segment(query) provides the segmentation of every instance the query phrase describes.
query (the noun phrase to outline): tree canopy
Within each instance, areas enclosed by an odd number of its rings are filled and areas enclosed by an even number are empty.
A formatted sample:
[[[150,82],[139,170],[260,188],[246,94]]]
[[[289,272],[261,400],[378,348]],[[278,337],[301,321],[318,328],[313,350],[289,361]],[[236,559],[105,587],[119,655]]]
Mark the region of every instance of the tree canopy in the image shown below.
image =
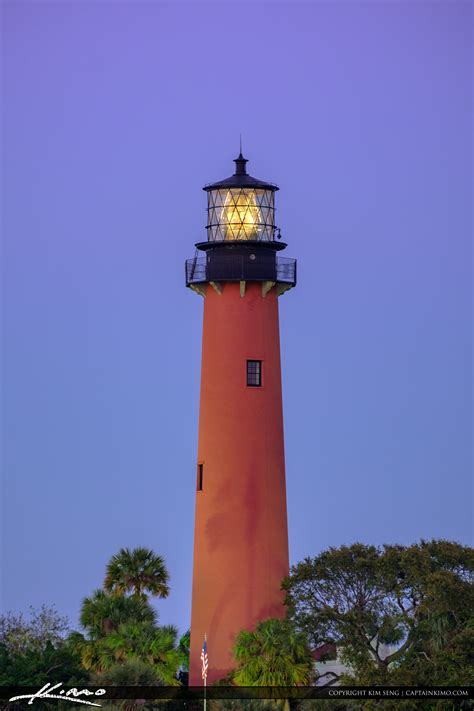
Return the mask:
[[[282,585],[286,593],[287,619],[268,619],[237,636],[234,652],[236,666],[223,683],[250,686],[281,686],[308,685],[314,681],[313,651],[325,643],[335,644],[347,671],[334,681],[359,685],[429,686],[474,685],[474,549],[452,542],[434,539],[409,546],[394,545],[374,546],[359,543],[330,549],[294,565]],[[179,639],[176,627],[158,625],[158,617],[148,598],[153,588],[145,573],[140,579],[136,567],[134,582],[123,582],[122,574],[110,577],[106,589],[98,589],[83,600],[80,618],[83,632],[68,632],[68,621],[48,606],[32,612],[29,619],[10,613],[0,616],[0,685],[31,685],[59,681],[68,684],[120,684],[124,683],[178,685],[177,672],[185,683],[189,651],[189,632]],[[354,711],[371,706],[353,701],[337,708]],[[327,708],[324,699],[310,708]],[[122,708],[134,708],[143,702],[133,701]],[[375,708],[392,708],[391,702],[384,702]],[[146,560],[163,560],[154,554]]]
[[[233,674],[233,682],[240,686],[282,686],[307,685],[311,683],[313,676],[313,659],[305,635],[295,630],[286,620],[276,619],[267,619],[259,624],[254,631],[243,631],[237,636],[234,651],[237,666]]]
[[[68,618],[60,615],[54,606],[43,605],[39,608],[29,607],[29,615],[26,619],[22,613],[17,614],[10,612],[0,615],[0,644],[3,644],[10,653],[19,654],[31,651],[43,651],[48,643],[56,644],[62,640],[69,628]]]
[[[149,595],[165,598],[169,593],[169,575],[162,557],[151,550],[143,547],[133,549],[123,548],[113,556],[107,566],[104,587],[105,591],[122,594],[129,593],[135,596],[145,598]]]
[[[122,549],[109,561],[103,589],[98,589],[83,600],[80,617],[80,622],[87,636],[76,633],[74,637],[74,647],[80,655],[83,667],[95,675],[97,682],[113,677],[122,678],[123,667],[132,670],[144,678],[154,678],[158,684],[177,685],[177,672],[186,662],[186,655],[179,645],[177,628],[170,626],[159,626],[157,614],[148,599],[148,593],[165,597],[168,593],[168,575],[163,559],[146,548]]]
[[[472,583],[474,578],[474,549],[449,541],[435,540],[407,546],[389,545],[378,547],[359,543],[330,549],[313,558],[308,558],[293,567],[283,584],[290,618],[299,630],[304,631],[314,648],[329,641],[337,644],[355,679],[362,683],[429,684],[474,683],[472,668],[466,651],[473,640],[474,594]]]
[[[88,597],[84,598],[81,608],[80,617],[81,624],[92,638],[99,638],[116,629],[119,625],[130,621],[154,623],[156,619],[156,612],[146,600],[140,597],[117,594],[113,595],[101,589],[97,589]]]

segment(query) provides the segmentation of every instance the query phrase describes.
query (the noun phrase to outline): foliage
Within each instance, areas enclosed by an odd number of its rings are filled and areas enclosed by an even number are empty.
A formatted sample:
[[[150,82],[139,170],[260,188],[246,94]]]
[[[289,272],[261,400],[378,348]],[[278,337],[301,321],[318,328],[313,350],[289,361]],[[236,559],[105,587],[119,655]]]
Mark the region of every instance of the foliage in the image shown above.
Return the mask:
[[[159,673],[148,664],[137,658],[130,658],[120,664],[116,664],[112,666],[105,672],[95,677],[95,682],[99,685],[124,686],[158,686],[163,685],[163,680]],[[158,708],[158,705],[152,702],[145,703],[144,699],[129,699],[120,701],[118,700],[112,704],[103,706],[103,711],[107,711],[107,709],[123,709],[123,711],[135,711],[136,708],[142,710],[152,708]]]
[[[289,619],[271,619],[261,622],[254,631],[242,631],[237,638],[234,651],[237,667],[225,682],[246,686],[287,686],[312,684],[314,663],[310,650],[328,641],[336,644],[348,671],[339,681],[356,685],[474,685],[474,550],[448,541],[423,541],[411,546],[386,545],[379,547],[357,544],[333,548],[294,566],[284,583]],[[0,616],[0,685],[38,685],[60,681],[67,685],[86,686],[91,683],[126,685],[177,685],[177,671],[189,669],[189,631],[179,639],[175,626],[159,626],[156,612],[148,601],[148,594],[168,595],[168,575],[162,559],[146,549],[121,550],[108,565],[105,590],[97,590],[83,600],[80,618],[84,633],[72,632],[66,637],[68,621],[48,606],[32,611],[29,619],[10,613]],[[396,708],[391,701],[354,701],[345,701],[344,711]],[[122,709],[157,708],[165,703],[131,700],[114,706]],[[442,703],[405,702],[406,709],[443,708]],[[251,708],[269,708],[276,700],[252,700]],[[234,708],[235,700],[222,700],[215,708]],[[327,708],[326,700],[314,700],[312,708]],[[122,563],[113,568],[114,560]]]
[[[149,665],[159,677],[162,683],[170,686],[178,684],[176,675],[182,660],[182,656],[176,645],[177,635],[175,628],[171,627],[159,627],[153,624],[145,623],[130,623],[121,625],[117,629],[98,640],[84,641],[81,650],[82,663],[85,668],[100,674],[107,673],[118,664],[124,664],[131,660],[137,660]]]
[[[313,672],[313,659],[305,635],[301,632],[295,630],[287,620],[269,619],[260,623],[254,631],[242,631],[237,637],[234,649],[234,653],[237,665],[233,678],[235,683],[240,686],[280,686],[307,685],[311,683]]]
[[[131,621],[141,623],[153,623],[156,619],[156,612],[147,601],[139,597],[117,594],[113,595],[97,588],[91,596],[84,599],[81,607],[80,620],[82,627],[86,629],[92,639],[97,639],[117,629],[120,625]]]
[[[0,645],[0,686],[41,686],[48,682],[55,683],[59,682],[72,685],[80,685],[88,682],[89,676],[81,665],[80,657],[67,642],[62,642],[56,647],[48,640],[43,649],[29,649],[21,653],[9,650],[5,645]]]
[[[189,671],[190,645],[190,630],[186,630],[188,631],[183,635],[181,637],[178,644],[178,648],[181,654],[182,660],[181,665],[183,670],[187,672]]]
[[[0,644],[5,646],[8,651],[14,654],[20,654],[32,651],[39,651],[44,650],[48,642],[56,645],[62,640],[69,628],[68,619],[58,613],[54,606],[49,607],[44,605],[37,609],[33,607],[29,607],[29,619],[25,620],[23,613],[17,614],[10,612],[0,615]]]
[[[156,612],[150,604],[144,591],[153,589],[156,595],[159,588],[163,597],[167,593],[162,584],[168,580],[162,559],[146,549],[122,549],[109,563],[106,579],[108,590],[97,590],[83,601],[80,618],[81,624],[86,631],[87,637],[77,633],[73,635],[71,642],[81,659],[83,667],[96,675],[97,680],[112,674],[120,675],[120,667],[147,669],[152,677],[167,685],[179,685],[176,676],[181,666],[186,664],[187,658],[186,649],[178,644],[176,627],[170,626],[158,626]],[[157,574],[151,580],[153,570]],[[162,587],[158,588],[159,577]]]
[[[366,684],[426,684],[473,683],[467,650],[472,639],[472,621],[474,614],[474,596],[472,584],[474,571],[474,550],[459,544],[446,541],[421,542],[408,547],[388,545],[381,548],[359,544],[330,549],[312,559],[308,558],[291,569],[290,576],[283,582],[290,617],[299,629],[306,633],[314,647],[326,642],[335,642],[342,651],[342,659],[352,670],[351,682]],[[387,655],[385,645],[393,647]]]
[[[76,638],[75,649],[79,652],[83,667],[88,670],[101,674],[109,671],[116,666],[132,660],[137,660],[149,665],[159,677],[162,683],[169,685],[178,685],[176,674],[185,659],[177,643],[177,630],[171,626],[158,626],[153,622],[137,622],[129,621],[120,625],[108,633],[99,638],[92,639]]]
[[[312,699],[312,700],[300,700],[297,705],[297,711],[459,711],[463,710],[468,711],[471,707],[468,702],[452,702],[445,699],[437,702],[420,700],[398,699],[364,699]]]
[[[54,609],[43,606],[38,612],[32,609],[31,618],[27,623],[21,615],[8,614],[0,616],[0,685],[41,687],[48,682],[80,687],[91,685],[179,685],[176,675],[180,668],[187,668],[189,657],[189,632],[178,641],[177,629],[172,626],[159,626],[156,612],[148,601],[148,594],[168,596],[168,575],[162,558],[147,549],[122,549],[108,564],[105,589],[98,589],[82,601],[80,620],[84,633],[73,631],[65,638],[68,627],[66,618],[61,618]],[[166,702],[146,702],[134,699],[111,702],[102,708],[142,709],[161,708]],[[34,702],[40,710],[63,709],[66,700],[50,703],[42,700]],[[9,705],[13,708],[21,708],[17,704]]]
[[[123,594],[130,592],[133,596],[147,598],[147,594],[164,598],[169,595],[169,575],[162,557],[147,548],[140,547],[133,549],[123,548],[111,558],[106,570],[106,575],[103,588],[108,592]]]
[[[107,671],[102,673],[96,678],[97,684],[104,684],[116,686],[159,686],[164,685],[163,680],[159,673],[148,664],[137,658],[132,657],[121,664],[116,664],[110,667]]]

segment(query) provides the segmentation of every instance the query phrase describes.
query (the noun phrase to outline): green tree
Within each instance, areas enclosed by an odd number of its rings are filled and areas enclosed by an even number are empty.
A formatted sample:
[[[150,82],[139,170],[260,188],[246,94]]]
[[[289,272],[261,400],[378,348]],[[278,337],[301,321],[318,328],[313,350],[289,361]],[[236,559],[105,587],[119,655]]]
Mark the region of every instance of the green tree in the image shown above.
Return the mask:
[[[147,548],[140,547],[133,549],[123,548],[112,557],[107,567],[104,587],[105,591],[122,594],[130,592],[133,596],[145,598],[149,595],[165,598],[169,595],[169,576],[163,558]]]
[[[183,634],[179,640],[178,647],[180,651],[182,660],[181,664],[182,668],[185,672],[189,671],[190,644],[190,630],[187,630],[187,632]]]
[[[121,686],[125,687],[134,686],[142,687],[147,686],[162,686],[164,682],[158,671],[154,669],[148,664],[137,658],[130,658],[119,664],[115,664],[104,672],[93,676],[93,682],[100,686],[104,685],[111,686]],[[151,702],[146,703],[144,699],[129,699],[125,700],[116,700],[107,704],[102,704],[102,711],[110,711],[118,709],[125,711],[134,711],[160,708],[155,703]]]
[[[84,599],[81,610],[80,620],[87,636],[75,633],[71,637],[71,644],[80,657],[84,668],[94,674],[98,680],[109,678],[112,671],[117,677],[127,669],[135,668],[166,685],[178,685],[177,672],[186,662],[186,652],[178,643],[177,629],[172,626],[158,626],[156,612],[148,601],[148,593],[165,597],[168,593],[168,575],[163,559],[147,549],[140,548],[135,550],[123,549],[111,559],[108,566],[103,589],[95,590],[91,596]]]
[[[25,619],[22,613],[18,614],[11,612],[0,615],[0,644],[4,645],[9,652],[20,654],[30,651],[42,651],[48,642],[57,646],[65,636],[69,628],[68,619],[58,613],[54,606],[43,605],[39,608],[29,607],[29,618]]]
[[[30,648],[21,652],[9,650],[5,645],[0,644],[0,686],[35,686],[39,688],[48,682],[53,683],[61,682],[66,685],[83,685],[89,681],[89,676],[82,666],[80,658],[74,648],[69,645],[67,641],[61,641],[55,646],[48,640],[43,648]]]
[[[421,542],[408,547],[386,545],[381,548],[359,544],[330,549],[312,559],[308,558],[291,569],[290,576],[283,582],[290,617],[299,629],[305,631],[314,647],[326,642],[333,642],[338,645],[356,683],[446,684],[446,670],[451,669],[453,683],[468,683],[472,676],[464,651],[472,634],[470,624],[474,614],[474,595],[472,586],[474,571],[474,552],[472,548],[446,541]],[[386,645],[393,647],[387,655]]]
[[[132,661],[136,661],[148,666],[160,679],[162,683],[170,686],[179,685],[176,675],[183,661],[183,655],[177,644],[177,630],[172,626],[157,626],[151,623],[144,622],[138,623],[128,622],[99,639],[85,640],[76,647],[80,653],[84,668],[96,673],[98,680],[103,675],[108,676],[109,672],[118,665],[125,664]]]
[[[136,623],[148,622],[153,624],[156,620],[156,612],[146,600],[140,597],[128,596],[121,594],[111,594],[97,588],[91,596],[84,599],[81,607],[80,618],[80,623],[92,639],[98,639],[118,628],[120,624],[132,621]]]
[[[269,619],[260,623],[254,631],[242,631],[237,637],[234,649],[234,654],[237,665],[233,675],[234,683],[240,686],[282,686],[305,685],[310,684],[313,677],[313,659],[304,633],[296,630],[287,620]]]
[[[71,645],[80,656],[84,668],[98,674],[107,673],[114,667],[132,660],[137,660],[146,664],[168,685],[179,684],[175,676],[182,664],[186,662],[186,655],[179,647],[177,639],[177,629],[172,626],[158,626],[156,612],[143,597],[129,596],[96,590],[93,595],[83,601],[80,619],[82,625],[88,634],[87,638],[78,633],[71,634]]]

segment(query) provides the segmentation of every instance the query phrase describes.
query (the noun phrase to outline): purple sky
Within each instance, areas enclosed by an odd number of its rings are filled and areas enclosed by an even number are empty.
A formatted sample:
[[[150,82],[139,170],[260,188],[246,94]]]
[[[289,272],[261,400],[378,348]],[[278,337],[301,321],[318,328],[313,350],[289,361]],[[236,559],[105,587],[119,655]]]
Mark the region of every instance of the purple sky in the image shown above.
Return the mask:
[[[146,545],[165,556],[171,575],[172,595],[157,605],[163,622],[177,624],[183,632],[189,624],[200,365],[202,299],[184,287],[184,261],[205,236],[205,184],[231,174],[241,131],[250,173],[278,184],[277,213],[289,256],[298,258],[299,285],[280,299],[290,550],[292,563],[341,543],[401,543],[437,536],[470,543],[471,493],[471,351],[472,5],[456,2],[165,4],[157,2],[3,2],[4,250],[2,269],[5,299],[3,343],[3,609],[25,610],[30,604],[53,603],[76,624],[81,599],[101,584],[107,559],[122,546]]]

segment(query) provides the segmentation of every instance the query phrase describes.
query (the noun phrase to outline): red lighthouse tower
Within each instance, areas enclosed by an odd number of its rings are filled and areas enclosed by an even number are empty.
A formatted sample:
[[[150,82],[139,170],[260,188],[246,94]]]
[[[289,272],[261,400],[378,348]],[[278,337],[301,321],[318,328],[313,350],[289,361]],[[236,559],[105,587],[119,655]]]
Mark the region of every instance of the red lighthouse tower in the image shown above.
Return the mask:
[[[285,615],[280,582],[289,572],[279,335],[278,296],[296,284],[296,260],[277,256],[285,247],[274,221],[276,185],[255,179],[246,172],[247,161],[240,152],[234,175],[204,188],[208,196],[207,241],[195,245],[205,255],[186,262],[186,284],[204,297],[204,309],[195,527],[191,633],[190,685],[202,685],[200,653],[206,635],[209,660],[208,683],[223,678],[234,665],[232,650],[236,635],[243,629],[253,629],[261,620]]]

